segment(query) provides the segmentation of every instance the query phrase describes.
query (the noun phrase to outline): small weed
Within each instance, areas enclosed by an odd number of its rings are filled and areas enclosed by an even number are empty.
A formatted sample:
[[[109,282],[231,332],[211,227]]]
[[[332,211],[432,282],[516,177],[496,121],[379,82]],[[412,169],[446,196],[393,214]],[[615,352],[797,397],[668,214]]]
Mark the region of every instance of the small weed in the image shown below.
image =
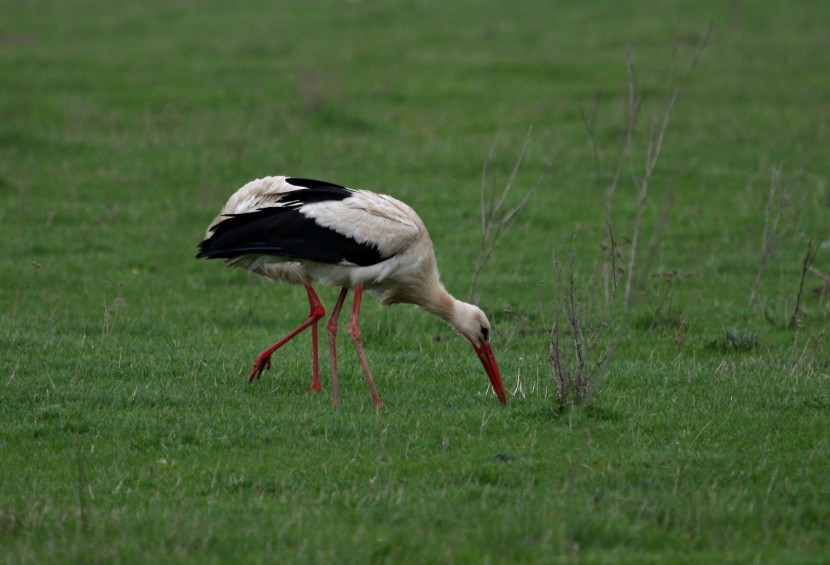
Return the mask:
[[[673,271],[651,274],[652,280],[656,281],[656,290],[648,307],[648,311],[637,320],[635,326],[645,331],[661,330],[664,335],[679,346],[683,344],[683,332],[689,323],[684,316],[681,308],[677,306],[676,293],[679,286],[692,277],[694,273],[674,270]]]
[[[643,103],[644,96],[638,87],[635,75],[633,51],[628,47],[626,60],[627,82],[627,100],[625,120],[625,130],[621,140],[612,177],[606,190],[605,205],[605,224],[612,244],[605,249],[606,261],[606,303],[609,296],[608,283],[609,273],[613,274],[614,288],[618,284],[617,275],[625,276],[623,303],[630,308],[633,302],[635,289],[641,282],[640,273],[649,270],[638,264],[644,224],[643,220],[652,180],[663,151],[664,141],[672,113],[681,88],[697,65],[708,46],[712,31],[711,25],[700,43],[692,60],[682,75],[676,77],[677,44],[673,50],[668,75],[669,92],[665,98],[661,116],[656,111],[652,114],[645,143],[645,164],[641,171],[632,170],[631,175],[637,189],[637,200],[627,257],[618,256],[612,230],[613,201],[624,167],[632,151],[635,131]],[[646,253],[646,263],[652,258],[667,224],[673,195],[670,186],[664,190],[664,204],[657,223],[651,232]],[[599,162],[595,126],[597,107],[589,121],[583,114],[583,124],[591,137],[597,166]],[[624,271],[617,269],[616,262],[622,258],[626,264]],[[600,103],[598,95],[596,106]]]
[[[802,301],[805,279],[815,259],[819,249],[819,245],[810,240],[808,243],[807,250],[802,263],[802,269],[796,299],[796,303],[792,314],[789,321],[790,328],[795,329],[800,328],[802,323],[802,317],[804,313],[802,306]]]
[[[607,366],[616,345],[615,340],[608,340],[605,334],[609,326],[610,307],[598,322],[591,322],[591,316],[584,302],[585,295],[577,287],[573,264],[574,254],[571,250],[562,264],[553,257],[554,282],[553,317],[549,332],[549,358],[552,368],[552,377],[556,392],[559,411],[577,405],[588,405],[597,386],[607,372]]]
[[[750,308],[755,303],[762,276],[773,262],[780,258],[783,253],[801,238],[801,220],[806,198],[803,194],[799,195],[795,190],[788,186],[781,187],[782,166],[773,166],[770,173],[769,190],[764,210],[764,226],[762,234],[761,251],[754,281],[750,290],[749,303]]]
[[[739,351],[750,351],[754,350],[758,347],[759,343],[757,334],[730,327],[724,329],[724,334],[721,338],[712,340],[707,343],[707,348],[716,351],[724,352]]]

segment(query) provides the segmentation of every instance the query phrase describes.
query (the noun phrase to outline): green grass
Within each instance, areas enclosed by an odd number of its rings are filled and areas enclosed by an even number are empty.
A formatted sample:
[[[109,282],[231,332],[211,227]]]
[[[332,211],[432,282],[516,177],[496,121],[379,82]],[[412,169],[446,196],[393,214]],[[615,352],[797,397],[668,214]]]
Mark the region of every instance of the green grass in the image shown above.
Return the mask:
[[[824,562],[830,545],[830,356],[826,344],[830,307],[808,277],[802,328],[788,330],[807,237],[823,243],[815,266],[830,273],[827,112],[830,95],[830,11],[815,2],[280,2],[143,2],[118,7],[108,2],[0,2],[0,458],[0,552],[8,563],[77,562]],[[353,350],[342,335],[341,406],[332,408],[328,394],[310,395],[309,337],[304,336],[278,353],[274,368],[251,387],[244,380],[256,354],[306,316],[305,293],[193,258],[204,229],[233,190],[259,175],[296,174],[387,192],[410,202],[430,226],[444,281],[459,298],[466,295],[478,252],[480,174],[487,150],[496,143],[489,170],[497,186],[506,182],[530,124],[534,132],[516,190],[531,186],[553,157],[553,169],[480,278],[481,303],[495,326],[494,345],[512,402],[501,409],[472,350],[439,321],[409,306],[382,310],[368,298],[362,314],[364,341],[384,408],[374,409]],[[557,413],[545,331],[552,301],[550,253],[573,249],[582,301],[596,309],[603,296],[593,276],[602,264],[604,196],[624,128],[627,44],[631,47],[643,114],[614,204],[616,235],[630,236],[649,118],[663,109],[673,44],[679,70],[689,63],[711,22],[712,42],[680,93],[652,185],[644,234],[658,224],[662,197],[671,186],[674,202],[644,285],[627,324],[615,313],[610,334],[621,341],[590,405]],[[753,308],[746,305],[759,257],[770,166],[782,164],[784,184],[807,195],[802,238],[770,266]],[[598,92],[599,171],[580,113],[592,110]],[[692,273],[667,289],[663,272]],[[328,289],[320,297],[331,307],[337,291]]]

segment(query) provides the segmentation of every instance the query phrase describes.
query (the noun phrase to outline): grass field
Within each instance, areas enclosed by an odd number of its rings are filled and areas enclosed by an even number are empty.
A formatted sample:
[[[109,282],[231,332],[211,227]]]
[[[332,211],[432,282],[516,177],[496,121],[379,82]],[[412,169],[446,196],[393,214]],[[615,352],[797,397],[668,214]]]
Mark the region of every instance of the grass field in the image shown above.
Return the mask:
[[[388,1],[264,2],[0,2],[0,483],[0,554],[4,563],[129,562],[267,563],[540,562],[827,562],[830,549],[830,301],[813,272],[806,276],[798,328],[789,327],[809,240],[819,246],[813,268],[830,273],[830,150],[830,8],[808,0],[757,2],[471,2]],[[508,231],[478,280],[479,302],[494,324],[494,346],[512,402],[502,409],[470,347],[438,320],[412,307],[381,308],[367,298],[362,314],[364,341],[384,407],[376,411],[345,333],[341,346],[341,406],[332,407],[328,394],[308,394],[311,339],[304,335],[277,354],[272,370],[250,387],[244,380],[256,355],[306,316],[305,293],[193,257],[206,227],[233,190],[257,176],[291,173],[389,193],[412,203],[430,227],[444,282],[459,298],[466,298],[480,245],[480,189],[483,164],[494,189],[505,185],[530,127],[532,134],[509,201],[515,204],[553,162],[539,190]],[[699,62],[679,88],[642,217],[637,284],[630,308],[614,305],[606,335],[618,345],[589,403],[559,410],[548,356],[555,278],[550,255],[574,255],[573,269],[588,325],[602,312],[606,193],[626,130],[629,48],[641,109],[613,202],[613,232],[629,257],[652,117],[661,120],[670,90],[694,58],[711,24],[711,38]],[[776,233],[789,229],[768,263],[751,307],[748,300],[761,256],[770,179],[778,169],[777,192],[805,205],[799,220],[785,204]],[[329,288],[320,297],[331,307],[337,291]]]

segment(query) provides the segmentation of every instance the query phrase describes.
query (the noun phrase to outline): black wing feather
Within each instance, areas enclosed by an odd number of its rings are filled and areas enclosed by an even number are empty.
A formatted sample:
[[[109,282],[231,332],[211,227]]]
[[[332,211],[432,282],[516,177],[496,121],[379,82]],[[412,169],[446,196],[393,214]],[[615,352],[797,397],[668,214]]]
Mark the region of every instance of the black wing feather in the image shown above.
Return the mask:
[[[288,177],[284,180],[289,184],[302,188],[306,188],[311,190],[306,191],[306,196],[314,199],[310,201],[335,200],[341,200],[349,196],[353,191],[345,187],[330,182],[317,180],[294,177]]]
[[[231,215],[213,227],[211,236],[200,243],[197,258],[215,258],[230,259],[250,254],[271,255],[290,259],[307,260],[336,265],[344,261],[361,266],[373,265],[388,259],[373,245],[359,242],[334,230],[320,226],[311,218],[305,216],[298,210],[301,204],[339,198],[317,198],[320,194],[309,194],[321,190],[296,190],[297,201],[294,205],[295,192],[290,194],[291,203],[283,206],[265,208],[249,213]]]

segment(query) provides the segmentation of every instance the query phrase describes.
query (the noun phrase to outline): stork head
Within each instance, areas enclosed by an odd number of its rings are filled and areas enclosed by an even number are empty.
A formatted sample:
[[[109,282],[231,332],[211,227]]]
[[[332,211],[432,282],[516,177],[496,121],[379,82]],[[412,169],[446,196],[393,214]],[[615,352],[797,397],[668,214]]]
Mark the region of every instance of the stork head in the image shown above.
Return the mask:
[[[456,301],[450,324],[471,343],[481,361],[493,387],[495,393],[503,405],[509,404],[498,366],[490,344],[490,324],[484,312],[476,306],[459,301]]]

